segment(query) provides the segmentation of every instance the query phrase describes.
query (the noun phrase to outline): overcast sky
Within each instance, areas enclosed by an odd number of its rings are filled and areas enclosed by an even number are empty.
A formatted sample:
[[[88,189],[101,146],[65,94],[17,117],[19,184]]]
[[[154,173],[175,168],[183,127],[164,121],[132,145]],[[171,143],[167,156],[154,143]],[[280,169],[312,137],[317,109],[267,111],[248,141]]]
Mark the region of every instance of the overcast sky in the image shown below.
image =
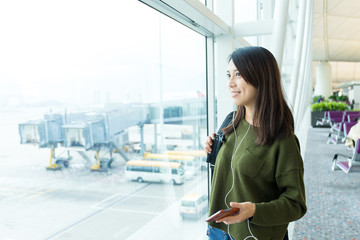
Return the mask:
[[[123,101],[149,100],[159,96],[159,78],[160,40],[159,28],[161,24],[161,57],[163,65],[162,77],[165,94],[201,90],[205,90],[205,38],[179,24],[159,14],[152,9],[135,0],[105,1],[73,0],[69,1],[35,0],[14,0],[8,1],[0,0],[0,105],[53,100],[78,104],[93,104],[97,98],[101,103],[108,100],[112,102]]]

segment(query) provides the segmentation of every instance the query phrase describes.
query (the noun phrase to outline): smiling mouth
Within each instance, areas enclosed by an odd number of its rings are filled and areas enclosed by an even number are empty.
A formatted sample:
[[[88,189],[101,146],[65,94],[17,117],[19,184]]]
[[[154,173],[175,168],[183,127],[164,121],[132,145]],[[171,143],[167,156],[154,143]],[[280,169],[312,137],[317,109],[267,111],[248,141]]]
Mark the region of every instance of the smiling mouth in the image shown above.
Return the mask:
[[[235,97],[240,94],[240,91],[231,91],[231,97]]]

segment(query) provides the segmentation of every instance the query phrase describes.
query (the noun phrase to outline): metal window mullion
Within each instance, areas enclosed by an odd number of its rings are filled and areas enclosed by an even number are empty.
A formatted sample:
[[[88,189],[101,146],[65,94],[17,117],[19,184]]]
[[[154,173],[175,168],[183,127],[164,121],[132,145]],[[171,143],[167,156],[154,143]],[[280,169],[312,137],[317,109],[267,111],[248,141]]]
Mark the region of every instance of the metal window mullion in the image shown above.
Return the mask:
[[[215,125],[216,112],[215,111],[216,107],[215,96],[215,81],[214,60],[214,38],[210,37],[206,37],[206,90],[207,112],[207,135],[208,135],[215,131],[216,126]]]

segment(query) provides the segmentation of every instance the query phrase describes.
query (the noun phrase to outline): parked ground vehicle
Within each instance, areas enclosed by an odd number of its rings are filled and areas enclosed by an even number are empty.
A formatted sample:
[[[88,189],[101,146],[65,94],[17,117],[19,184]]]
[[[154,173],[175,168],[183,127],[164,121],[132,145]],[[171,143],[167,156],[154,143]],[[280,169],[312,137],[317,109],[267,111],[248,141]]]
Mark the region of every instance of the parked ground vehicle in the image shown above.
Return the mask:
[[[131,160],[126,163],[126,167],[125,171],[127,179],[132,180],[136,180],[139,182],[149,181],[160,182],[171,182],[174,184],[182,184],[183,182],[184,170],[181,164],[174,162],[159,161],[137,160]]]
[[[190,193],[182,198],[181,200],[180,209],[180,215],[183,219],[186,218],[194,218],[198,219],[199,218],[208,211],[208,198],[206,194],[194,193]]]
[[[165,154],[183,156],[194,156],[195,158],[196,164],[200,162],[201,170],[207,170],[207,165],[206,161],[207,155],[206,155],[204,150],[203,149],[201,150],[181,151],[177,150],[178,151],[169,151],[165,152]]]
[[[144,159],[146,160],[157,161],[165,161],[181,163],[184,168],[185,171],[187,176],[192,177],[193,175],[197,175],[200,171],[201,163],[200,165],[200,160],[198,157],[186,155],[180,155],[164,153],[160,154],[149,153],[145,153],[144,155]]]

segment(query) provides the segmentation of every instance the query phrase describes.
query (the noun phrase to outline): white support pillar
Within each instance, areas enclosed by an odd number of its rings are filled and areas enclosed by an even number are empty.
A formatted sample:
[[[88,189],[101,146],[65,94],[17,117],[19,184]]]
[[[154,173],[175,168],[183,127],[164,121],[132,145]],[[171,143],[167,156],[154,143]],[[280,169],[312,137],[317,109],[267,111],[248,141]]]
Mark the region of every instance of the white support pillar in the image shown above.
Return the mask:
[[[310,102],[309,95],[310,95],[308,91],[309,90],[308,85],[312,83],[312,58],[311,60],[312,53],[311,55],[312,45],[310,39],[313,35],[309,34],[307,42],[307,45],[303,47],[306,48],[305,55],[304,67],[302,69],[304,73],[303,75],[302,73],[302,80],[299,85],[297,93],[298,98],[295,104],[294,114],[295,122],[295,126],[299,126],[302,122],[302,118],[305,114],[304,109],[304,103],[308,103]]]
[[[295,51],[294,58],[295,60],[292,71],[289,95],[289,102],[290,106],[294,107],[296,94],[297,85],[299,81],[299,71],[301,59],[302,46],[304,39],[304,27],[305,19],[306,1],[308,0],[300,0],[300,4],[299,9],[297,25],[296,38]]]
[[[312,13],[312,1],[308,0],[306,4],[305,24],[304,29],[304,35],[301,50],[299,71],[298,78],[294,100],[295,101],[293,107],[294,107],[294,111],[295,125],[299,120],[299,116],[303,116],[300,109],[300,103],[307,100],[304,99],[304,95],[303,90],[306,85],[308,80],[307,77],[308,76],[307,67],[309,61],[312,61],[311,52],[309,54],[309,48],[312,43],[312,26],[311,26],[313,14]]]
[[[262,20],[260,14],[258,14],[258,19],[256,20],[272,21],[272,24],[271,33],[264,35],[258,37],[261,46],[269,50],[271,49],[271,42],[272,35],[274,28],[273,14],[274,4],[276,4],[272,1],[262,1],[262,4],[259,6],[262,6],[263,15],[262,16]],[[260,12],[260,9],[257,10]],[[258,3],[260,2],[259,0]]]
[[[321,95],[325,97],[326,98],[332,95],[331,78],[331,65],[326,61],[321,61],[323,62],[319,62],[316,68],[316,76],[315,95]]]
[[[308,19],[309,19],[307,31],[308,31],[307,48],[306,65],[304,79],[304,86],[303,84],[301,95],[302,99],[299,108],[298,112],[298,116],[296,120],[297,125],[295,129],[299,128],[302,122],[309,120],[310,119],[304,119],[304,117],[307,117],[306,111],[308,110],[311,102],[312,88],[312,46],[313,46],[312,42],[313,34],[312,35],[313,29],[313,0],[307,0],[308,2],[309,9],[309,13],[307,13]]]
[[[230,54],[234,51],[235,47],[235,43],[234,38],[230,35],[225,35],[218,37],[216,37],[215,42],[215,88],[217,103],[217,124],[216,128],[218,128],[229,112],[233,110],[233,102],[230,96],[227,83],[226,74],[228,63],[228,58]],[[215,13],[222,19],[230,26],[233,27],[234,19],[234,5],[233,0],[223,0],[221,1],[216,1]]]
[[[285,42],[287,24],[289,0],[277,0],[275,4],[274,17],[274,29],[272,37],[271,46],[271,51],[275,57],[279,66],[279,69],[281,69],[282,63],[283,54]]]

